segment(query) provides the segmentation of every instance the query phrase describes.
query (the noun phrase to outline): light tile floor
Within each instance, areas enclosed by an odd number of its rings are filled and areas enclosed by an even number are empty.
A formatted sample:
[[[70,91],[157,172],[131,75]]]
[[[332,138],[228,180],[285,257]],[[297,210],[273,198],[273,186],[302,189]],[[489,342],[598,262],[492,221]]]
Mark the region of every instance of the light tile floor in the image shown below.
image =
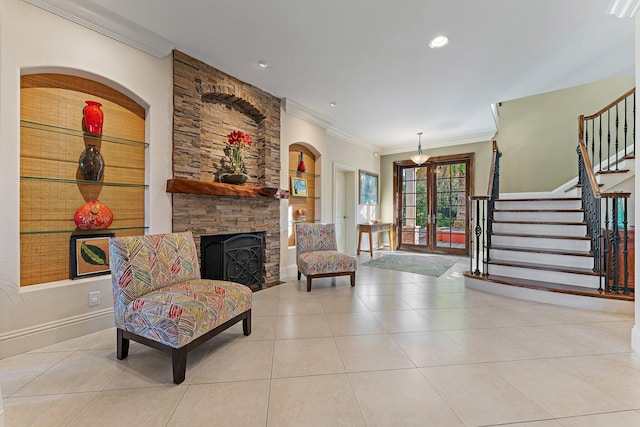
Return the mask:
[[[404,273],[359,266],[356,288],[349,287],[348,278],[316,280],[309,294],[303,281],[292,281],[254,294],[252,336],[243,336],[240,323],[189,354],[186,382],[178,386],[173,384],[169,356],[133,342],[129,356],[124,362],[115,359],[115,331],[110,329],[0,361],[0,385],[4,394],[6,426],[427,426],[479,426],[502,425],[538,427],[567,426],[640,426],[640,358],[629,349],[633,316],[589,311],[522,301],[465,289],[461,275],[468,263],[462,260],[439,278]]]

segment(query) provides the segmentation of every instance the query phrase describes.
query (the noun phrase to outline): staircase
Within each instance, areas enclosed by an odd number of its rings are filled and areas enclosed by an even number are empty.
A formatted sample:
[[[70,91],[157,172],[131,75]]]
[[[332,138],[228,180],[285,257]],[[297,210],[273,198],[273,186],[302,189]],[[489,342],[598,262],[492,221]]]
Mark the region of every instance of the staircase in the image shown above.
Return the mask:
[[[632,311],[634,295],[634,231],[628,227],[628,209],[633,206],[635,167],[635,92],[634,88],[592,116],[581,116],[579,120],[578,177],[543,198],[530,198],[526,195],[506,197],[499,193],[499,165],[501,154],[495,142],[487,196],[470,197],[471,242],[470,269],[464,274],[466,287],[544,302],[604,310]]]
[[[471,262],[480,271],[465,273],[465,283],[470,287],[481,290],[488,290],[487,283],[492,283],[492,291],[511,296],[522,297],[522,289],[528,290],[527,299],[573,306],[619,311],[620,307],[611,308],[601,301],[584,303],[576,299],[582,297],[633,302],[633,273],[629,279],[630,294],[604,292],[606,277],[594,270],[595,257],[591,247],[591,238],[587,236],[587,226],[581,206],[581,198],[576,197],[544,198],[508,198],[496,199],[494,203],[492,230],[485,243],[488,249],[482,253],[479,266]],[[543,297],[530,295],[531,291],[548,293]],[[506,285],[521,289],[517,291],[501,289]],[[633,263],[634,255],[628,254],[629,263]],[[567,295],[571,295],[572,300],[567,300]],[[557,294],[565,294],[560,299]]]
[[[554,286],[566,289],[577,284],[581,287],[596,289],[600,288],[599,275],[593,271],[594,257],[590,250],[590,240],[586,235],[586,226],[580,198],[550,198],[546,199],[497,199],[495,204],[492,239],[488,269],[493,280],[511,281],[540,288]]]

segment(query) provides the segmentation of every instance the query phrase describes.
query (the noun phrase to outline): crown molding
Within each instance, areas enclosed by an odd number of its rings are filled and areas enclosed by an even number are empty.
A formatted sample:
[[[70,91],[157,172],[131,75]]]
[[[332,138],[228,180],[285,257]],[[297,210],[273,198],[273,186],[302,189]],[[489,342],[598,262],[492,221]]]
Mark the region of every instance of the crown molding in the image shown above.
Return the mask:
[[[282,102],[283,108],[285,112],[322,128],[326,130],[332,127],[334,123],[333,120],[314,111],[288,98],[283,98]]]
[[[335,127],[330,127],[326,132],[328,135],[358,147],[364,149],[371,151],[379,151],[380,148],[363,140],[352,135],[340,129]]]
[[[427,140],[422,139],[423,151],[438,148],[466,144],[491,141],[494,137],[496,133],[495,128],[477,133],[463,135],[447,138]],[[380,151],[380,155],[385,155],[416,152],[417,144],[409,145],[396,147],[384,148]]]
[[[282,102],[283,108],[285,112],[324,129],[328,135],[358,147],[371,151],[377,151],[379,148],[353,135],[334,126],[334,122],[333,120],[310,109],[288,98],[283,98]]]
[[[633,18],[638,11],[640,7],[640,0],[612,0],[608,9],[607,12],[620,18]]]
[[[71,21],[158,58],[162,58],[166,56],[175,48],[175,44],[159,35],[100,6],[88,0],[22,0],[28,3]]]

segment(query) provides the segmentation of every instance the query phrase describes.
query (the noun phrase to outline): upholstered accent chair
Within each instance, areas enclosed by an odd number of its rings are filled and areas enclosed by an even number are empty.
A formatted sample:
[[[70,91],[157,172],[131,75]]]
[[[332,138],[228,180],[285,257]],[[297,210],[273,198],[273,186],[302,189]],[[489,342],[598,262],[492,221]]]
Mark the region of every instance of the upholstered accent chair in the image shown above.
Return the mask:
[[[110,238],[110,265],[112,277],[115,325],[117,329],[117,358],[121,360],[127,357],[130,339],[171,354],[172,358],[174,384],[180,384],[185,380],[187,352],[236,323],[242,320],[244,336],[251,334],[252,291],[246,285],[225,281],[201,279],[196,247],[191,232]]]
[[[296,241],[297,277],[301,280],[301,274],[305,275],[307,283],[307,292],[311,291],[312,278],[349,275],[351,286],[355,286],[355,278],[357,267],[357,261],[356,257],[337,251],[337,247],[335,231],[335,224],[298,223],[295,228]]]

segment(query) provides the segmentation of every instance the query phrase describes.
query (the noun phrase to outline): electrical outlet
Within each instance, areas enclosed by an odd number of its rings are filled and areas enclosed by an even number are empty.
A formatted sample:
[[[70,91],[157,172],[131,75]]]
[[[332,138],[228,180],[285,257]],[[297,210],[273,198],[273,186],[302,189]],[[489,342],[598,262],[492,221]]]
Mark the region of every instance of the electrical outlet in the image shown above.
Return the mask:
[[[100,291],[89,292],[89,306],[96,306],[100,304]]]

